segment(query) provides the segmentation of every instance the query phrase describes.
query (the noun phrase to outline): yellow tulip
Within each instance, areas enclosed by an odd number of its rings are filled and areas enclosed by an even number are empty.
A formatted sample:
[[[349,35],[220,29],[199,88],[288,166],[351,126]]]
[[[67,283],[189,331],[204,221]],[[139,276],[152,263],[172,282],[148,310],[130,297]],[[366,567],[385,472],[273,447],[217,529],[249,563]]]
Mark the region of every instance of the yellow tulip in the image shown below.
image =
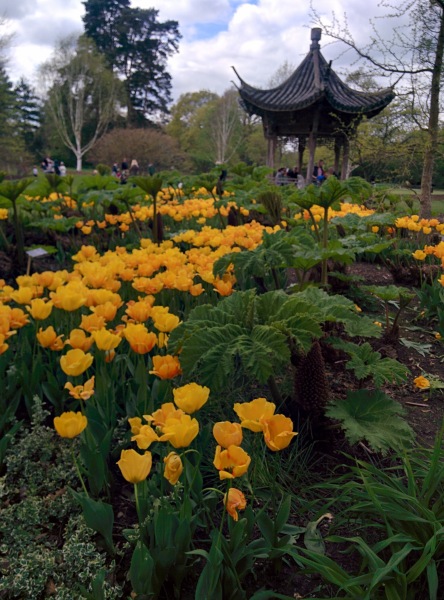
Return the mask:
[[[107,322],[112,321],[115,319],[119,306],[111,301],[106,301],[106,302],[97,306],[91,308],[92,312],[99,316],[102,316]]]
[[[246,507],[246,500],[244,495],[241,491],[236,488],[230,488],[227,494],[224,495],[224,502],[227,511],[230,516],[236,521],[238,521],[238,510],[244,510]]]
[[[140,417],[135,417],[131,418],[127,418],[129,423],[131,428],[131,432],[135,435],[139,434],[140,430],[142,426],[142,421]]]
[[[11,293],[11,299],[20,304],[29,304],[33,298],[34,294],[33,288],[29,287],[20,287]]]
[[[99,330],[105,327],[105,321],[104,317],[94,314],[88,315],[82,315],[80,327],[84,330],[90,333],[95,330]]]
[[[142,301],[134,302],[136,301],[129,301],[127,304],[126,314],[132,319],[139,323],[143,323],[148,320],[151,314],[151,309],[154,302],[154,297],[150,296]]]
[[[228,421],[223,422],[218,422],[214,424],[213,429],[213,435],[216,440],[218,444],[224,448],[227,448],[231,445],[239,446],[242,442],[243,437],[241,425],[238,423],[232,423]]]
[[[175,448],[180,448],[189,446],[194,439],[198,435],[199,429],[199,425],[198,421],[185,414],[180,414],[177,418],[171,417],[167,418],[162,430],[162,435],[159,439],[162,441],[168,441]]]
[[[201,386],[193,382],[173,390],[174,401],[176,405],[186,413],[191,414],[199,410],[208,400],[210,392],[209,388],[205,386]]]
[[[412,257],[416,259],[416,260],[424,261],[427,255],[423,250],[421,250],[419,249],[412,253]]]
[[[66,344],[70,346],[75,349],[80,349],[86,352],[90,349],[94,341],[94,340],[91,336],[87,337],[83,329],[72,329],[69,337],[66,341]]]
[[[160,408],[153,412],[152,415],[144,415],[144,417],[148,422],[152,422],[156,426],[162,428],[165,424],[167,418],[178,418],[184,413],[181,409],[177,409],[175,405],[171,402],[162,404]]]
[[[120,344],[122,340],[121,336],[113,333],[105,328],[103,328],[92,332],[91,334],[98,349],[104,351],[108,351],[113,350]]]
[[[57,334],[52,326],[48,326],[44,331],[41,327],[36,335],[37,339],[41,346],[45,348],[49,348],[53,350],[60,350],[64,347],[64,342],[62,341],[63,335],[56,336]]]
[[[80,375],[86,371],[91,365],[93,361],[93,357],[91,354],[87,353],[80,349],[73,349],[68,351],[66,355],[65,355],[60,358],[60,363],[61,367],[65,374],[69,376],[76,376]]]
[[[293,423],[291,419],[281,414],[276,414],[264,422],[264,430],[263,430],[265,442],[268,448],[273,451],[278,451],[286,448],[297,433],[293,432]]]
[[[53,308],[53,304],[51,301],[47,301],[41,298],[36,298],[31,301],[30,306],[27,306],[26,308],[32,317],[36,320],[44,320],[49,317],[51,313]]]
[[[151,452],[147,451],[142,455],[132,449],[127,450],[122,450],[120,459],[117,463],[122,474],[126,481],[135,484],[142,482],[148,477],[152,467],[152,457]]]
[[[230,479],[241,476],[247,472],[251,459],[249,455],[239,446],[232,445],[223,450],[219,444],[216,448],[215,457],[213,463],[215,467],[219,470],[219,476],[221,480],[226,479]]]
[[[76,399],[80,400],[84,400],[84,401],[88,399],[94,394],[94,390],[95,376],[93,376],[83,384],[85,385],[72,386],[74,385],[70,382],[67,382],[64,387],[69,390],[69,394]]]
[[[430,388],[430,382],[428,379],[421,375],[422,376],[419,376],[414,379],[414,386],[421,390],[425,390]]]
[[[79,435],[87,426],[87,418],[80,412],[75,413],[72,411],[63,413],[58,417],[54,417],[54,426],[58,434],[62,437],[71,439]]]
[[[142,324],[129,323],[123,331],[123,335],[128,342],[133,351],[139,354],[145,354],[151,351],[156,344],[157,340],[157,336],[152,332],[148,332],[147,328]]]
[[[176,356],[168,355],[163,356],[155,355],[152,360],[154,369],[148,372],[157,375],[161,379],[171,379],[181,373],[181,370],[179,360]]]
[[[78,283],[72,282],[74,283],[69,283],[65,286],[60,286],[55,292],[51,292],[50,296],[53,302],[56,307],[69,312],[75,311],[86,303],[87,297],[86,288]]]
[[[183,464],[181,459],[179,455],[174,452],[170,452],[163,460],[165,466],[164,473],[164,477],[168,480],[171,485],[175,485],[180,477],[183,471]]]
[[[169,313],[164,314],[157,314],[154,320],[154,325],[158,331],[165,333],[169,333],[179,325],[180,321],[179,317]]]
[[[254,432],[263,431],[264,428],[263,421],[272,417],[275,411],[276,407],[274,403],[269,402],[264,398],[258,398],[246,403],[238,403],[234,404],[234,410],[240,419],[241,421],[241,426]]]
[[[141,425],[139,432],[132,437],[130,441],[136,441],[137,445],[139,449],[146,450],[150,446],[153,441],[158,441],[159,439],[157,435],[153,429],[148,425]]]

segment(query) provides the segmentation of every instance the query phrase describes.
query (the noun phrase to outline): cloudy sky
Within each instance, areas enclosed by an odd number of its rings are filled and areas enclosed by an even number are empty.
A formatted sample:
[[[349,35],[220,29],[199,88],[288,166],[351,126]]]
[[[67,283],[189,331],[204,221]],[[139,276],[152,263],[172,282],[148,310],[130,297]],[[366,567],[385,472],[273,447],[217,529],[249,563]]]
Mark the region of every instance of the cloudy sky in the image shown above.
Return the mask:
[[[132,0],[132,6],[159,9],[159,20],[174,19],[178,21],[182,36],[179,53],[170,59],[169,69],[173,79],[173,96],[175,100],[183,93],[204,89],[220,93],[231,86],[236,77],[231,68],[232,64],[244,80],[253,85],[266,88],[271,77],[285,62],[297,66],[309,50],[311,21],[309,0]],[[8,69],[11,78],[16,82],[22,75],[35,86],[37,66],[49,58],[57,40],[72,33],[82,33],[83,0],[0,0],[0,13],[7,21],[7,31],[13,34]],[[384,14],[385,10],[379,7],[379,0],[334,0],[316,0],[316,9],[329,20],[334,12],[341,20],[345,12],[352,32],[357,39],[368,40],[371,33],[369,19]],[[352,60],[351,56],[344,55],[339,46],[324,38],[320,42],[326,60],[333,60],[333,67],[338,71]],[[383,28],[386,22],[376,19],[377,27]]]

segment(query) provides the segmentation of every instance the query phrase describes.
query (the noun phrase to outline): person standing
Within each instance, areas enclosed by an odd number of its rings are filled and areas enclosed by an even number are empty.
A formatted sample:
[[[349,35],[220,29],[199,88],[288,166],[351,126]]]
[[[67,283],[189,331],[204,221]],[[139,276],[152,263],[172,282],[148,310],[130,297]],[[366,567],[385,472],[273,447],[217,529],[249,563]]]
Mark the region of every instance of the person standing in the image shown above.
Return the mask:
[[[130,169],[130,175],[135,176],[139,174],[139,168],[138,161],[135,159],[134,158],[131,162]]]
[[[313,182],[317,185],[321,185],[325,179],[324,161],[323,160],[319,160],[317,164],[314,167],[312,178]]]

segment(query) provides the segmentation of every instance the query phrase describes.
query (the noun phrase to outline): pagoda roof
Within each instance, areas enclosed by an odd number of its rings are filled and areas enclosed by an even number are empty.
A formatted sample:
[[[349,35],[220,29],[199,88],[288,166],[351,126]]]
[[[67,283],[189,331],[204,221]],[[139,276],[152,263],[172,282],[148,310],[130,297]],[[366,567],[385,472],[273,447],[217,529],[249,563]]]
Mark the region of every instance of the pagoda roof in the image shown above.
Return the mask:
[[[249,114],[257,114],[261,116],[268,113],[300,111],[327,102],[334,111],[351,115],[359,114],[371,117],[376,115],[392,101],[395,95],[392,87],[373,92],[365,92],[354,90],[343,82],[327,62],[321,53],[319,43],[321,30],[315,27],[312,31],[312,42],[309,53],[288,79],[276,87],[269,89],[258,89],[248,84],[236,73],[240,81],[238,89],[243,104]]]

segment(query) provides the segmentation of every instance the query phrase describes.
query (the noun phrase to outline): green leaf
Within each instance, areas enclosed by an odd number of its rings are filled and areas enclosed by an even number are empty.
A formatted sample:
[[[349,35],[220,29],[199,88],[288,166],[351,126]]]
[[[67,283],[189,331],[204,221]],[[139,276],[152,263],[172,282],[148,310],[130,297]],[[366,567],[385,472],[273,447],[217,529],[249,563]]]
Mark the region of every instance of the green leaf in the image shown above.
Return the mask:
[[[100,500],[95,500],[87,496],[83,493],[79,493],[71,489],[71,492],[73,496],[82,508],[84,518],[87,526],[96,531],[102,535],[110,552],[114,554],[114,549],[112,537],[112,533],[114,520],[114,515],[112,506]]]
[[[380,386],[385,383],[403,383],[406,379],[409,372],[408,368],[396,360],[387,357],[382,358],[380,353],[373,350],[368,341],[361,345],[356,344],[339,339],[334,339],[330,341],[334,347],[346,352],[352,357],[345,366],[349,370],[353,370],[355,377],[359,380],[363,380],[369,377],[372,378],[376,386]]]
[[[400,450],[411,444],[414,436],[413,431],[402,416],[403,412],[402,406],[394,401],[381,391],[360,390],[353,392],[348,392],[346,400],[335,400],[327,406],[326,413],[328,417],[340,421],[348,440],[352,444],[365,440],[373,450],[386,454],[391,449]]]
[[[424,357],[428,354],[429,354],[431,349],[432,349],[432,344],[416,342],[405,338],[400,338],[400,340],[399,340],[405,347],[410,348],[415,350]]]
[[[142,594],[151,595],[153,591],[153,587],[154,561],[147,547],[140,541],[138,541],[133,552],[129,573],[129,577],[133,590],[138,594]]]

